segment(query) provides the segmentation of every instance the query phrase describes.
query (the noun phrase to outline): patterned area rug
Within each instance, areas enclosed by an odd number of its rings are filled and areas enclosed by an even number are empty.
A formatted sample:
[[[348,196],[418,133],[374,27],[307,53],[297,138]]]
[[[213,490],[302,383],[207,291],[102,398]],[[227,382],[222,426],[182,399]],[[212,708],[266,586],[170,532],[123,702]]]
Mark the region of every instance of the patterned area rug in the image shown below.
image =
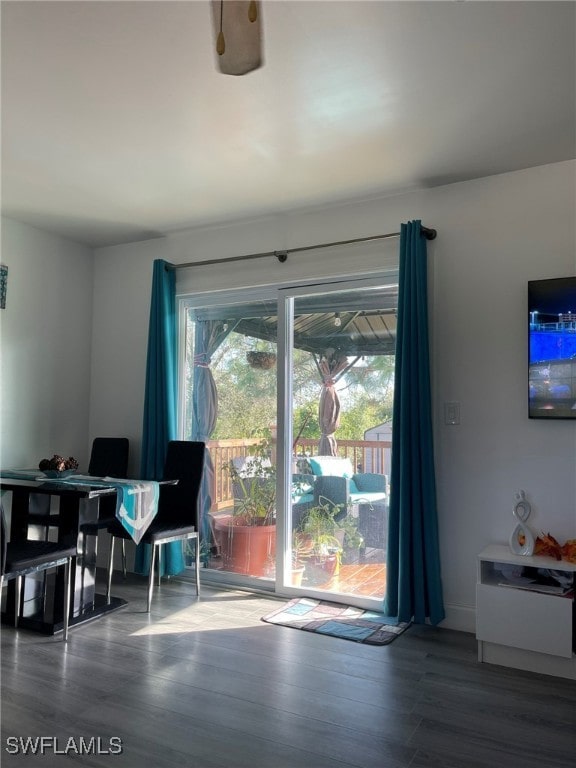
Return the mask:
[[[386,624],[386,617],[382,614],[335,603],[305,598],[299,598],[291,600],[281,608],[263,617],[263,621],[274,624],[291,627],[373,645],[384,645],[391,642],[409,627],[410,623],[400,623],[396,625]]]

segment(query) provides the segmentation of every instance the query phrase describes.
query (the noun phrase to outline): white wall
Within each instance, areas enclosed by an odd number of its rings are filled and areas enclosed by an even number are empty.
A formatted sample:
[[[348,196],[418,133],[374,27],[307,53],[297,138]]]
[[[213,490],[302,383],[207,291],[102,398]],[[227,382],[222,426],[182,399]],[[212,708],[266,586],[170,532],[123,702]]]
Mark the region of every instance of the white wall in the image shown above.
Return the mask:
[[[293,247],[398,230],[400,222],[416,218],[438,229],[438,239],[429,245],[431,273],[433,396],[443,584],[448,626],[474,630],[476,555],[488,542],[506,541],[513,525],[513,493],[524,488],[534,508],[530,522],[536,531],[546,530],[562,540],[576,537],[576,422],[529,421],[526,400],[527,377],[526,282],[534,279],[576,274],[576,238],[574,225],[576,163],[568,162],[397,196],[287,214],[223,227],[182,232],[168,238],[97,250],[95,263],[92,390],[90,414],[90,436],[117,431],[132,438],[132,468],[138,468],[149,301],[153,258],[162,258],[178,263]],[[199,290],[268,283],[315,274],[332,275],[344,258],[358,269],[378,263],[377,250],[346,256],[319,251],[289,258],[287,266],[272,260],[192,269],[179,273],[179,278]],[[461,402],[461,425],[443,425],[443,402]]]
[[[576,273],[576,162],[557,164],[408,194],[274,216],[261,220],[177,233],[167,238],[97,250],[94,263],[90,249],[5,218],[2,229],[2,262],[9,266],[7,309],[0,311],[1,349],[0,467],[31,465],[56,451],[75,455],[85,468],[91,439],[98,435],[127,435],[132,443],[131,473],[138,472],[152,261],[159,257],[177,263],[306,245],[397,230],[399,223],[416,217],[439,230],[438,239],[429,245],[431,277],[433,388],[439,515],[444,594],[448,617],[446,625],[474,631],[476,553],[488,543],[507,540],[512,525],[513,492],[523,487],[533,505],[532,528],[551,532],[559,539],[576,538],[576,423],[528,420],[526,400],[526,281]],[[377,248],[325,251],[292,256],[284,266],[273,259],[180,271],[178,280],[200,290],[269,283],[338,272],[368,270],[387,260],[393,243]],[[461,425],[443,425],[443,402],[461,402]]]
[[[88,447],[93,276],[93,253],[88,248],[9,219],[2,219],[2,262],[9,268],[6,309],[0,310],[1,346],[0,380],[1,392],[0,421],[0,467],[35,467],[42,458],[58,453],[77,457],[83,469],[87,469]]]

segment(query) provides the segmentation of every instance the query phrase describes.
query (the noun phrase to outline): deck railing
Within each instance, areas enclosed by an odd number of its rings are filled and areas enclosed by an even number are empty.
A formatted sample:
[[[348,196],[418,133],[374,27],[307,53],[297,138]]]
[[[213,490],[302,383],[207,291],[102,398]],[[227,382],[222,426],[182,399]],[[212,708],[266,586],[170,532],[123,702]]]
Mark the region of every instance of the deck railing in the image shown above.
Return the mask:
[[[262,439],[252,438],[248,439],[231,439],[207,441],[207,447],[210,452],[214,468],[214,482],[212,490],[212,512],[217,512],[233,506],[232,484],[228,466],[233,459],[252,455],[256,446],[262,443]],[[356,473],[369,472],[390,475],[391,442],[387,441],[337,440],[337,455],[345,458],[349,458]],[[299,439],[295,446],[295,458],[303,460],[308,456],[318,455],[318,439]],[[297,471],[302,471],[302,463]]]

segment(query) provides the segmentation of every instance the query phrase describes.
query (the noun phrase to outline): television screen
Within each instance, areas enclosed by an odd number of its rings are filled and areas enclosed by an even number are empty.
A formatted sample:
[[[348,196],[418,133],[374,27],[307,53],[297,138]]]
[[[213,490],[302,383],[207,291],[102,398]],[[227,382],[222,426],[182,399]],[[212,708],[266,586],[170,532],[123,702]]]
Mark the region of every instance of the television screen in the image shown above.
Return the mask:
[[[529,418],[539,418],[576,419],[576,277],[528,281],[529,347]]]

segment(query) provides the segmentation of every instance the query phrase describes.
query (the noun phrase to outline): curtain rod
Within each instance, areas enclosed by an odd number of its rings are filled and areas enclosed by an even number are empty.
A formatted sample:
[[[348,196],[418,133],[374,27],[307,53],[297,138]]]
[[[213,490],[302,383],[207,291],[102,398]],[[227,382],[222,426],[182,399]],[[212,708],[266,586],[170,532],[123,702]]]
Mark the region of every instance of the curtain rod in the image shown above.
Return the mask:
[[[166,268],[176,270],[185,268],[233,262],[243,260],[256,259],[275,256],[281,264],[287,261],[288,254],[308,251],[331,247],[348,245],[358,243],[394,238],[400,236],[400,232],[390,233],[365,237],[306,246],[276,251],[271,251],[217,259],[200,261],[177,264],[167,264]],[[428,240],[434,240],[437,235],[437,230],[421,226],[421,234]]]

